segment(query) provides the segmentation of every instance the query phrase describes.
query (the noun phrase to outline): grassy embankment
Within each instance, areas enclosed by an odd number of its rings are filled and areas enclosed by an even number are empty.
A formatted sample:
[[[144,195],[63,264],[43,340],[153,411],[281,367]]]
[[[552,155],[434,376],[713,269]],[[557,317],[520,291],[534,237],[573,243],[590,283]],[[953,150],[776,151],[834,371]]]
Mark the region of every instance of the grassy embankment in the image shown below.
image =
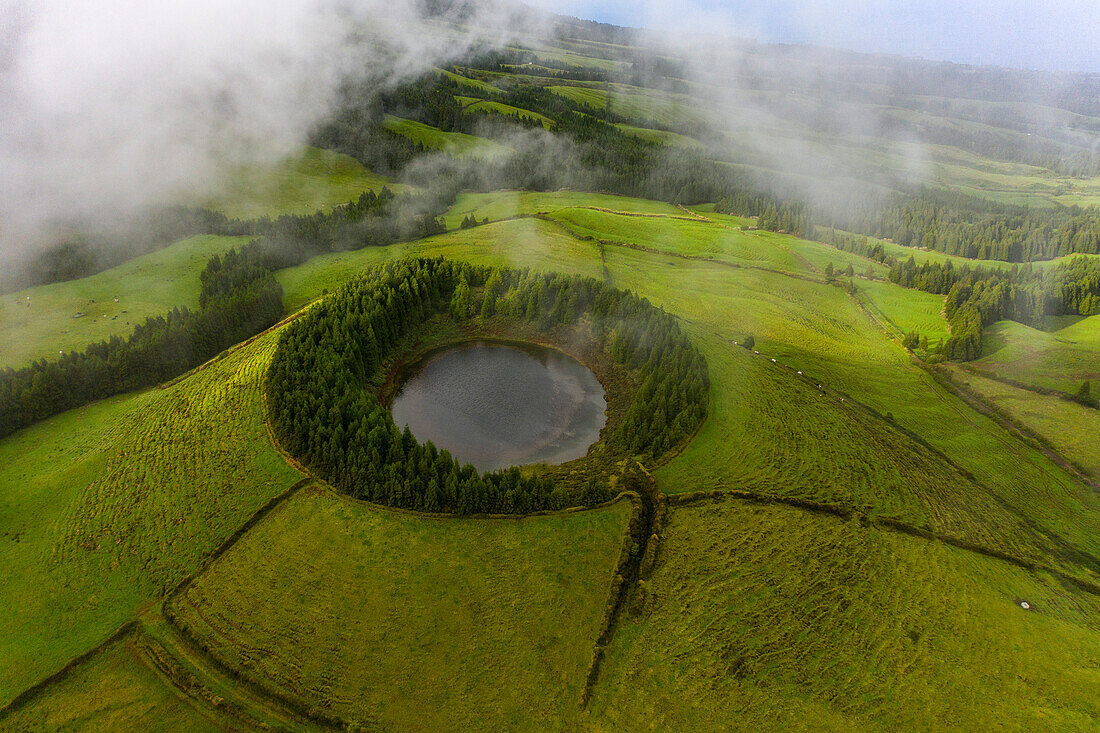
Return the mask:
[[[483,111],[515,117],[528,117],[540,122],[544,128],[548,129],[554,125],[554,121],[548,117],[532,111],[501,103],[479,99],[475,97],[469,97],[459,96],[454,99],[466,110],[475,111]]]
[[[1042,331],[1010,321],[1004,321],[991,325],[983,331],[983,357],[971,365],[984,372],[1027,385],[1069,393],[1076,393],[1084,381],[1097,380],[1096,389],[1100,395],[1100,315],[1086,318],[1070,317],[1051,319],[1050,331]]]
[[[392,116],[386,116],[384,123],[388,129],[411,140],[429,150],[437,150],[458,157],[468,157],[483,158],[499,156],[507,153],[509,148],[490,140],[459,132],[447,132],[416,121]]]

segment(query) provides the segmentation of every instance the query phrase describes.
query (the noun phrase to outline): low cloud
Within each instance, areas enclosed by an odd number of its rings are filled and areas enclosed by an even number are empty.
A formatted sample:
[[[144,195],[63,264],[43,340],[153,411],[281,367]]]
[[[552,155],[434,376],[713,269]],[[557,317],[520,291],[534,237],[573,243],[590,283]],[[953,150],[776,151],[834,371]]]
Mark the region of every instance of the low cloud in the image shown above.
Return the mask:
[[[381,84],[415,75],[477,43],[500,43],[508,34],[506,18],[490,5],[478,5],[460,26],[426,18],[422,5],[411,0],[279,0],[192,0],[168,5],[127,0],[0,0],[0,260],[0,267],[10,267],[74,223],[84,226],[111,223],[152,205],[199,201],[217,188],[222,172],[237,166],[277,161],[297,150],[313,125],[330,110],[341,81],[351,75]]]

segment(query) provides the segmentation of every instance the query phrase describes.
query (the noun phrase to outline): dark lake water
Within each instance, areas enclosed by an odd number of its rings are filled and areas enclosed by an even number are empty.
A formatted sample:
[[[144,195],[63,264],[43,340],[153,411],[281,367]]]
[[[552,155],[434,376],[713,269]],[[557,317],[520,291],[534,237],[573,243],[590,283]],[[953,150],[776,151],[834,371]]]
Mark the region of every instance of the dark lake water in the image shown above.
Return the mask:
[[[407,424],[420,442],[431,440],[438,448],[446,448],[461,463],[471,463],[483,471],[532,463],[561,463],[584,456],[604,425],[606,405],[602,385],[588,368],[560,352],[535,346],[517,346],[481,341],[464,344],[428,356],[410,371],[394,400],[391,413],[400,429]]]

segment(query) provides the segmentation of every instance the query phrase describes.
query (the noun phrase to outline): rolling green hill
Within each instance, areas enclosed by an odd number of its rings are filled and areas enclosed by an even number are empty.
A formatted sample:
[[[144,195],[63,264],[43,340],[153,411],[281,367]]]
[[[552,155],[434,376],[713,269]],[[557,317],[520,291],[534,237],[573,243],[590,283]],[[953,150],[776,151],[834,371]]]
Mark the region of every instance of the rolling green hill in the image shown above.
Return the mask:
[[[335,206],[356,199],[367,190],[379,191],[386,185],[396,192],[403,188],[373,173],[352,157],[308,146],[301,154],[269,167],[242,168],[228,172],[222,185],[222,192],[205,206],[232,218],[251,219],[267,216],[274,218],[283,214],[301,215],[320,210],[329,211]]]
[[[568,192],[463,197],[449,218],[475,211],[494,218],[547,210],[550,221],[525,216],[399,245],[326,255],[280,273],[288,302],[298,308],[378,261],[413,254],[586,274],[632,289],[674,314],[707,358],[712,383],[710,416],[686,450],[655,472],[657,490],[672,496],[714,491],[803,504],[757,506],[738,497],[672,507],[649,579],[632,586],[606,638],[601,632],[630,505],[530,519],[433,519],[365,506],[316,488],[300,489],[230,535],[301,476],[270,443],[262,417],[261,378],[278,336],[264,336],[171,387],[125,396],[46,420],[0,443],[0,519],[6,575],[0,586],[5,606],[21,608],[0,664],[20,671],[1,688],[5,702],[136,617],[137,625],[10,709],[0,723],[47,727],[79,719],[121,727],[162,720],[167,728],[269,724],[304,729],[333,722],[401,728],[429,718],[437,729],[556,727],[602,730],[644,725],[722,729],[732,717],[754,727],[951,726],[959,720],[980,728],[1008,715],[1075,728],[1090,720],[1096,597],[1063,578],[1097,579],[1099,501],[1040,451],[936,385],[843,289],[824,283],[818,264],[840,261],[826,245],[741,230],[741,219],[702,221],[668,205]],[[229,537],[226,552],[204,568],[203,558]],[[734,344],[752,332],[760,355]],[[187,577],[192,579],[167,600],[165,621],[158,602]],[[1075,456],[1095,461],[1088,442],[1078,442]],[[916,704],[935,690],[948,690],[935,705]],[[894,317],[924,312],[901,301]],[[959,658],[984,672],[960,672]]]
[[[385,121],[386,128],[430,150],[438,150],[455,156],[488,157],[499,156],[508,151],[505,147],[492,141],[460,132],[446,132],[417,121],[388,116]]]
[[[277,260],[287,319],[172,382],[66,411],[0,440],[0,730],[564,730],[1096,730],[1100,716],[1100,411],[1068,400],[1085,382],[1100,397],[1100,316],[1052,316],[1041,331],[1008,320],[985,325],[981,360],[937,365],[902,346],[904,333],[948,339],[943,297],[893,284],[883,263],[774,229],[774,207],[809,199],[854,201],[868,211],[917,186],[1042,209],[1100,203],[1100,182],[1087,159],[1100,116],[1088,79],[1036,80],[1036,99],[1011,98],[1028,74],[758,43],[698,73],[631,34],[576,22],[550,40],[530,34],[498,57],[479,48],[427,74],[422,108],[406,107],[416,80],[368,117],[339,153],[313,148],[275,165],[233,171],[209,207],[235,218],[323,212],[382,186],[418,193],[363,166],[395,171],[424,153],[470,167],[467,188],[408,231],[442,233],[379,247],[372,218],[350,219],[321,255]],[[597,506],[519,516],[450,516],[384,508],[338,493],[276,445],[270,425],[283,418],[265,380],[289,323],[376,264],[422,256],[593,278],[662,309],[705,358],[710,396],[702,426],[660,462],[594,450],[585,461],[605,461]],[[195,236],[91,277],[0,295],[0,371],[129,333],[136,322],[197,301],[204,262],[251,238]],[[530,136],[575,135],[561,147],[596,162],[575,190],[494,190],[493,173],[516,167],[506,122],[463,119],[453,105],[540,121]],[[340,395],[392,388],[409,359],[447,340],[479,336],[492,314],[442,333],[412,330],[375,377],[339,376]],[[353,416],[334,427],[303,397],[306,432],[349,436],[398,456],[412,455],[409,436],[374,442]],[[1010,262],[978,261],[872,238],[891,259],[1011,270]],[[623,369],[606,384],[672,394],[655,424],[694,391]],[[635,325],[626,319],[608,331],[589,309],[570,335],[623,349]],[[684,170],[737,175],[736,196],[696,195]],[[386,488],[406,493],[437,455],[427,450]],[[584,462],[521,472],[586,485]],[[669,175],[664,201],[616,195]],[[283,230],[292,247],[328,225],[308,217]],[[538,288],[513,309],[547,307]],[[439,295],[426,286],[404,303],[428,302]],[[531,187],[577,186],[549,176]],[[311,363],[305,381],[327,373],[325,363]],[[341,322],[347,333],[364,333],[363,320]],[[636,347],[660,354],[660,337]],[[381,462],[364,449],[354,461]]]
[[[252,237],[196,236],[192,237],[87,278],[36,287],[0,295],[0,367],[20,367],[34,360],[55,358],[61,350],[67,352],[84,349],[89,344],[115,336],[124,337],[148,317],[162,315],[177,306],[197,307],[200,290],[199,275],[210,256],[247,243]]]

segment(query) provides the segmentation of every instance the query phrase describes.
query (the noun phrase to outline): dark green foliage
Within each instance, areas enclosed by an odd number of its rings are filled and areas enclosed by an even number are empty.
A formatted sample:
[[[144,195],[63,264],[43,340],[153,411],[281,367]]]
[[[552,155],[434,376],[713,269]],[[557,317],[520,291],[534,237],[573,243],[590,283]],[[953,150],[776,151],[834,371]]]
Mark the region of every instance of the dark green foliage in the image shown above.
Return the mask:
[[[1100,210],[1075,207],[1041,208],[1037,209],[994,203],[985,199],[954,193],[949,195],[933,191],[924,191],[919,194],[903,198],[883,211],[855,217],[845,227],[873,236],[891,240],[903,246],[922,247],[968,258],[1023,262],[1049,259],[1072,253],[1100,253]]]
[[[751,350],[755,347],[755,340],[753,335],[749,333],[739,344],[746,349]]]
[[[282,289],[264,263],[265,255],[257,245],[248,245],[239,252],[232,250],[223,257],[213,257],[201,276],[200,309],[175,308],[166,316],[147,319],[125,340],[114,337],[77,353],[65,354],[55,361],[41,360],[19,370],[7,369],[0,372],[0,438],[47,417],[102,398],[157,384],[193,368],[230,346],[276,323],[283,314]]]
[[[1048,315],[1092,315],[1100,312],[1100,261],[1084,257],[1072,258],[1045,272],[1040,272],[1027,265],[1006,270],[989,270],[927,262],[919,266],[911,256],[907,261],[893,264],[889,276],[892,282],[927,292],[946,295],[944,312],[951,326],[952,335],[943,346],[942,353],[945,358],[962,361],[978,358],[981,354],[981,336],[983,327],[1005,318],[1040,327]]]
[[[401,431],[367,384],[378,379],[379,372],[431,318],[445,312],[458,321],[491,313],[535,325],[544,332],[585,319],[612,360],[637,371],[640,387],[607,444],[625,455],[659,456],[690,435],[705,418],[709,384],[704,358],[680,332],[674,318],[631,294],[609,288],[596,280],[452,263],[441,259],[411,259],[377,266],[324,301],[286,329],[267,376],[267,391],[273,428],[282,445],[330,483],[353,496],[388,505],[433,512],[476,513],[519,513],[564,507],[571,499],[548,479],[523,477],[517,470],[481,475],[471,466],[461,466],[447,453],[428,443],[419,445],[408,430]],[[592,503],[609,499],[608,490],[589,487],[580,501]]]

